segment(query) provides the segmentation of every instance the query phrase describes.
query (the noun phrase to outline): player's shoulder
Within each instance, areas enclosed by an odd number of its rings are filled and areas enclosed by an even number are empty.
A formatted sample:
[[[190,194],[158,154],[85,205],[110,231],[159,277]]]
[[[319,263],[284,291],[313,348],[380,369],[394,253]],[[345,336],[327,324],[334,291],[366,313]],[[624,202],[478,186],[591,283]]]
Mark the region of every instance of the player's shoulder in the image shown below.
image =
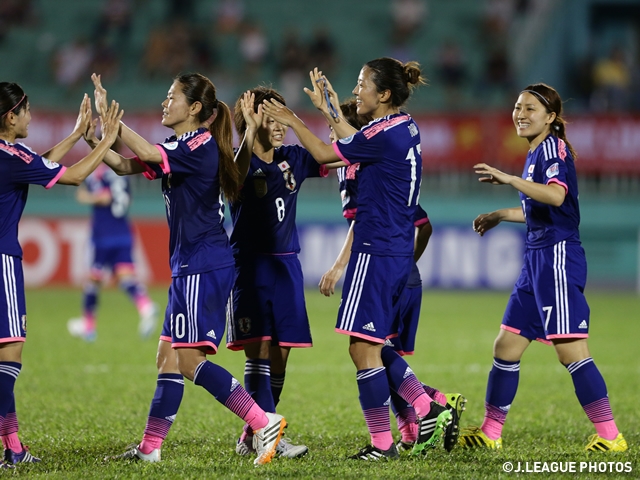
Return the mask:
[[[29,147],[23,143],[19,142],[14,144],[0,139],[0,154],[11,159],[20,160],[29,165],[34,159],[39,158],[39,155]]]
[[[564,161],[571,158],[569,150],[566,144],[562,139],[550,134],[549,134],[536,149],[534,153],[538,159],[547,162],[555,161],[559,160]]]

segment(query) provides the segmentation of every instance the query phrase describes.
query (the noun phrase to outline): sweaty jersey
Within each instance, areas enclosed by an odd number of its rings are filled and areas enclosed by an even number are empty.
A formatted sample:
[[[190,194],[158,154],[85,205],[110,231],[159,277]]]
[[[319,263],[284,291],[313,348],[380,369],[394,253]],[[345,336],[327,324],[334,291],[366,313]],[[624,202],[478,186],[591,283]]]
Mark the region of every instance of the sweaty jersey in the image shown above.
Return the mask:
[[[200,128],[195,131],[185,133],[178,138],[174,135],[166,139],[164,143],[156,145],[162,157],[162,164],[144,164],[147,168],[146,177],[151,179],[162,176],[162,187],[170,233],[169,253],[172,276],[176,277],[195,274],[223,268],[234,264],[227,235],[224,226],[224,207],[219,180],[219,152],[217,143],[207,128]]]
[[[132,238],[131,231],[127,215],[130,203],[130,183],[128,177],[119,176],[103,163],[85,180],[86,189],[92,194],[108,193],[112,199],[109,205],[92,205],[92,242],[97,247],[108,247],[115,244],[130,243]]]
[[[574,161],[564,141],[550,134],[536,148],[533,152],[528,153],[522,177],[526,180],[542,184],[558,183],[566,190],[566,196],[560,208],[538,202],[520,193],[520,197],[527,226],[526,247],[531,248],[541,248],[551,246],[561,241],[580,242],[579,231],[580,214],[579,210],[577,178]]]
[[[414,214],[419,194],[422,166],[419,129],[409,114],[402,112],[374,120],[352,136],[338,140],[333,147],[338,156],[349,165],[361,163],[358,179],[358,208],[354,229],[354,238],[351,251],[386,256],[412,256],[414,249]]]
[[[48,189],[54,185],[64,173],[65,167],[38,155],[28,147],[21,143],[14,144],[0,139],[0,253],[22,258],[22,250],[18,240],[18,224],[23,212],[27,200],[29,184],[41,185]]]
[[[252,155],[249,170],[242,189],[239,200],[230,205],[233,227],[231,238],[231,244],[235,255],[297,253],[301,250],[295,223],[297,200],[299,189],[304,180],[309,177],[325,177],[328,173],[326,168],[319,165],[307,150],[297,145],[284,145],[275,149],[272,163],[264,162],[254,154]]]
[[[357,209],[358,193],[357,175],[361,165],[357,163],[345,167],[341,167],[336,170],[337,176],[339,183],[339,189],[342,203],[343,217],[349,220],[355,218]]]

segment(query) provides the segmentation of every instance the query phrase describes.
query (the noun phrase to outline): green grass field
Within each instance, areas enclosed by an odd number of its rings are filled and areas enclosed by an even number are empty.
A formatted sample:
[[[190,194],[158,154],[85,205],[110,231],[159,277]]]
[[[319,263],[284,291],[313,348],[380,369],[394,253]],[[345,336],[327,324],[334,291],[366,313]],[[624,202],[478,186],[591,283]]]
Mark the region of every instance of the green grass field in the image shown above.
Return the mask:
[[[310,454],[298,460],[274,459],[272,464],[255,469],[252,458],[237,457],[233,448],[243,422],[216,402],[206,391],[187,382],[180,412],[163,447],[163,461],[158,464],[103,462],[105,455],[118,454],[141,437],[156,381],[155,340],[141,341],[137,335],[137,316],[134,308],[118,290],[106,290],[101,299],[97,343],[87,344],[66,334],[66,321],[80,312],[80,291],[64,289],[44,289],[27,291],[29,331],[23,357],[24,366],[16,387],[21,438],[43,462],[36,465],[18,465],[16,476],[59,478],[437,478],[491,479],[523,476],[503,473],[503,462],[631,462],[632,471],[623,478],[640,478],[640,416],[638,405],[639,382],[640,298],[631,294],[591,293],[588,297],[592,309],[591,352],[606,379],[616,421],[631,447],[626,453],[613,455],[587,454],[582,450],[593,429],[574,395],[570,374],[557,362],[552,348],[536,343],[526,352],[521,368],[520,387],[503,433],[504,449],[499,452],[454,450],[450,455],[439,447],[423,458],[402,457],[398,462],[370,463],[344,460],[369,441],[359,404],[354,369],[347,352],[348,338],[333,332],[339,297],[327,299],[309,290],[307,297],[315,348],[292,352],[280,411],[290,423],[286,433],[295,442],[309,445]],[[485,386],[492,359],[492,343],[499,325],[508,293],[434,292],[425,294],[416,356],[407,358],[420,380],[444,391],[461,391],[469,400],[461,425],[476,424],[482,421]],[[223,349],[214,359],[243,381],[244,355]],[[623,474],[582,472],[565,478],[621,478]],[[151,295],[164,307],[165,290],[154,290]]]

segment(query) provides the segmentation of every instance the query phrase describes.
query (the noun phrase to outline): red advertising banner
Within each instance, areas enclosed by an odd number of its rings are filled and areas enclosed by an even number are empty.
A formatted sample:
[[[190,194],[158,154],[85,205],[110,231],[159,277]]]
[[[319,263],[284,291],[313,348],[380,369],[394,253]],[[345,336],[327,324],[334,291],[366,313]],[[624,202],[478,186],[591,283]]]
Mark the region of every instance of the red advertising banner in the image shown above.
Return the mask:
[[[414,116],[420,128],[422,152],[425,172],[462,171],[469,169],[474,163],[485,162],[517,174],[524,164],[527,148],[526,141],[516,136],[509,112],[498,114],[426,114]],[[601,174],[640,174],[640,116],[591,116],[583,115],[569,118],[568,137],[578,155],[577,169],[580,173]],[[75,115],[45,113],[34,111],[29,136],[24,142],[37,152],[43,153],[70,133],[75,123]],[[160,113],[127,114],[126,123],[148,140],[154,142],[162,141],[173,132],[160,124],[161,118]],[[323,118],[316,114],[300,115],[314,133],[328,142],[329,131]],[[62,163],[72,164],[88,152],[87,146],[79,143]],[[290,131],[285,140],[289,143],[297,143],[295,135]]]
[[[80,285],[87,277],[90,262],[89,247],[90,224],[88,219],[59,219],[26,217],[21,220],[19,227],[19,239],[24,251],[23,262],[25,285],[31,287],[56,284],[65,285]],[[160,285],[168,285],[171,277],[168,254],[169,237],[168,228],[164,220],[155,221],[136,221],[134,226],[135,241],[133,254],[138,277],[146,284]]]

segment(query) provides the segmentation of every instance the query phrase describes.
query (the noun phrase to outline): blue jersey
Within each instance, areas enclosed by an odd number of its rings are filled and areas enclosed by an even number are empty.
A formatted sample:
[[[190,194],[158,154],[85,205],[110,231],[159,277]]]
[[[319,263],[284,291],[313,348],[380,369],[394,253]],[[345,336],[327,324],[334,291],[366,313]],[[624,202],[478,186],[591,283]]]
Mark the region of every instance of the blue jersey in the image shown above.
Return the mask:
[[[170,233],[169,253],[172,276],[176,277],[207,272],[216,269],[221,269],[234,264],[228,237],[224,228],[224,207],[219,180],[219,152],[217,143],[207,128],[200,128],[195,131],[185,133],[178,138],[172,136],[155,147],[160,151],[163,160],[161,164],[147,165],[153,173],[147,172],[147,178],[162,175],[162,187]]]
[[[406,288],[414,288],[421,287],[422,284],[420,274],[416,262],[413,263],[411,270],[410,275],[407,281]],[[429,219],[426,211],[418,204],[416,207],[414,218],[414,225],[416,228],[424,224],[429,223]]]
[[[130,183],[128,177],[119,176],[103,163],[85,180],[86,189],[92,194],[108,193],[111,199],[110,205],[92,205],[92,242],[97,247],[107,247],[118,244],[130,244],[132,240],[132,235],[127,215],[130,203]]]
[[[49,188],[55,184],[67,168],[38,155],[22,143],[13,144],[0,139],[0,253],[22,258],[22,250],[18,241],[18,224],[23,212],[27,200],[29,184],[37,184]]]
[[[339,183],[339,188],[342,204],[343,216],[348,220],[355,218],[357,207],[358,184],[357,175],[361,165],[357,163],[345,167],[341,167],[336,170]]]
[[[351,251],[386,256],[413,256],[414,246],[414,217],[419,191],[422,169],[419,129],[409,114],[401,112],[374,120],[358,132],[333,144],[334,149],[340,158],[348,164],[361,163],[361,169],[358,176],[358,208],[354,229],[354,238]]]
[[[526,180],[542,184],[556,183],[562,186],[566,192],[565,200],[561,206],[557,207],[535,201],[520,192],[520,197],[527,226],[526,247],[531,248],[541,248],[554,245],[564,240],[571,242],[580,242],[579,233],[580,214],[579,210],[577,178],[574,161],[564,141],[550,134],[534,151],[528,153],[522,177]]]
[[[298,253],[300,249],[298,235],[295,223],[297,200],[300,186],[307,177],[327,176],[328,172],[326,168],[319,165],[307,150],[297,145],[285,145],[275,149],[272,163],[267,163],[252,154],[250,167],[241,192],[240,199],[230,206],[233,225],[233,231],[231,235],[231,243],[235,255]]]

